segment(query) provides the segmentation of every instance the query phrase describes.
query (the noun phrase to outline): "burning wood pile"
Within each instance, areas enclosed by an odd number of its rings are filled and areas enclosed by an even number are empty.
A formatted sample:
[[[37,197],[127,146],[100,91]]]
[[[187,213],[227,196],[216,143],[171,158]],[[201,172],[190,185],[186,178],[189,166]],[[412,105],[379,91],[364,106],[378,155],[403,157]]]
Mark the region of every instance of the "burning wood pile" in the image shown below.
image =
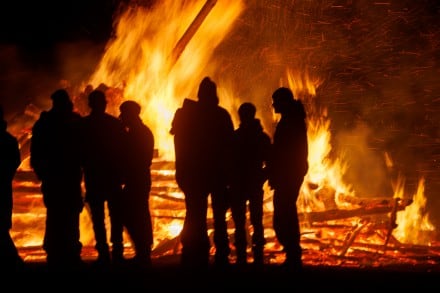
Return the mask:
[[[398,265],[411,265],[430,266],[440,263],[440,244],[421,245],[402,243],[392,234],[398,225],[396,221],[398,212],[402,211],[414,202],[400,198],[364,199],[347,196],[341,200],[349,204],[351,208],[339,209],[331,199],[326,200],[331,203],[322,211],[299,212],[302,231],[302,245],[304,249],[304,263],[312,265],[337,265],[359,267]],[[174,163],[167,161],[155,161],[153,165],[153,184],[150,200],[154,228],[155,242],[152,256],[157,257],[180,253],[179,233],[183,222],[185,210],[183,195],[176,185],[174,178]],[[44,228],[45,213],[38,181],[31,170],[22,170],[17,173],[14,183],[15,200],[12,236],[25,260],[32,261],[45,259],[41,246]],[[270,263],[280,263],[282,256],[272,229],[271,192],[266,191],[264,221],[267,241],[266,250],[266,260]],[[86,207],[81,218],[81,236],[84,246],[84,258],[94,258],[93,239],[88,212]],[[228,220],[230,230],[231,244],[233,241],[233,222],[229,215]],[[320,196],[330,198],[336,194],[327,190],[321,192]],[[212,233],[212,219],[208,218],[209,226]],[[127,249],[129,254],[131,246],[128,240]],[[249,236],[252,232],[252,227],[248,226]]]
[[[182,19],[172,18],[158,7],[156,16],[154,11],[130,10],[122,16],[118,25],[118,37],[109,44],[100,64],[88,82],[97,85],[104,81],[113,86],[109,88],[116,96],[137,100],[145,111],[145,120],[155,134],[162,154],[154,160],[152,170],[153,183],[150,200],[154,229],[153,257],[180,253],[179,235],[185,214],[184,198],[174,179],[174,162],[167,156],[172,150],[168,130],[170,116],[180,103],[183,98],[198,81],[196,77],[201,75],[200,68],[208,66],[212,52],[231,28],[234,21],[244,9],[241,1],[208,1],[199,5],[178,6],[175,15],[182,13]],[[308,134],[309,140],[309,171],[298,203],[302,235],[303,259],[305,264],[355,267],[408,266],[438,267],[440,263],[440,244],[433,242],[435,229],[420,212],[424,203],[423,181],[414,197],[405,195],[398,183],[393,193],[383,197],[357,197],[347,188],[341,178],[345,171],[338,160],[330,162],[326,159],[331,149],[329,123],[319,110],[309,108]],[[30,261],[44,259],[44,254],[41,247],[44,230],[45,212],[38,182],[25,159],[14,181],[14,210],[12,236],[24,259]],[[272,230],[272,192],[266,187],[264,210],[264,221],[267,243],[265,250],[267,263],[279,263],[283,261],[279,246]],[[314,96],[320,83],[307,75],[287,70],[287,85],[303,94]],[[94,257],[94,240],[89,214],[86,206],[81,216],[81,240],[84,246],[84,258]],[[23,159],[28,157],[29,130],[21,133],[20,142]],[[40,109],[30,105],[26,111],[29,127],[38,116]],[[265,47],[257,58],[271,56],[270,61],[278,66],[280,57]],[[164,11],[175,8],[177,1],[164,1]],[[231,243],[233,243],[233,221],[228,213]],[[236,92],[225,90],[222,96],[233,97]],[[229,110],[240,101],[230,101]],[[209,226],[212,233],[212,219],[209,213]],[[120,99],[110,99],[112,103],[119,104]],[[324,34],[317,39],[324,43]],[[249,226],[248,231],[250,236],[253,228]],[[131,250],[127,240],[127,251]],[[80,98],[75,105],[80,106]],[[209,23],[205,28],[203,22]],[[313,107],[312,102],[306,104]],[[191,12],[197,8],[197,13]]]

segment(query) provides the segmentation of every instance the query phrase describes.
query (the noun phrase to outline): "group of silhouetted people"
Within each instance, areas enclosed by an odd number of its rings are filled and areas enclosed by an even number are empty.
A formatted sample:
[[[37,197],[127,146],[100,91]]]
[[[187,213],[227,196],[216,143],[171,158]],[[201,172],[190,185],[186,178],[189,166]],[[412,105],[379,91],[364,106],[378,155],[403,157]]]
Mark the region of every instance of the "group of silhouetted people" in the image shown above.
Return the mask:
[[[240,125],[235,129],[230,115],[226,109],[220,106],[216,83],[206,76],[200,83],[196,100],[186,98],[174,114],[170,131],[174,137],[176,182],[184,194],[186,212],[180,237],[181,245],[181,266],[186,269],[207,269],[210,263],[211,245],[207,220],[210,203],[213,216],[214,265],[219,268],[229,267],[231,250],[226,217],[227,212],[230,208],[235,227],[234,243],[237,265],[246,265],[248,261],[248,247],[251,247],[253,263],[261,266],[264,262],[264,248],[266,243],[263,221],[264,185],[266,181],[273,190],[273,228],[286,256],[283,266],[299,272],[302,268],[299,224],[296,203],[308,166],[308,147],[305,109],[301,101],[295,99],[290,89],[281,87],[272,94],[274,111],[282,115],[271,139],[256,116],[257,109],[252,102],[243,102],[238,109]],[[30,164],[41,183],[41,190],[46,211],[46,220],[43,247],[46,252],[48,267],[58,269],[82,268],[80,233],[80,215],[84,207],[90,212],[98,257],[94,263],[99,267],[129,263],[142,268],[151,268],[151,251],[153,243],[153,231],[149,203],[152,180],[150,171],[154,152],[154,135],[140,117],[141,105],[131,100],[121,102],[119,118],[106,112],[107,100],[105,92],[98,89],[89,91],[87,98],[90,113],[82,116],[74,111],[73,103],[67,91],[60,88],[51,94],[52,108],[43,112],[33,126],[30,148]],[[12,180],[21,161],[17,140],[6,131],[6,121],[1,116],[0,233],[0,261],[7,260],[10,267],[23,263],[9,234],[12,224]],[[132,260],[124,259],[124,227],[128,233],[136,253]],[[252,227],[251,238],[248,242],[247,209]],[[106,207],[110,221],[109,244],[106,226]]]
[[[267,180],[273,191],[273,228],[286,256],[283,267],[297,271],[302,269],[302,252],[300,244],[300,230],[296,204],[301,186],[308,169],[308,147],[305,109],[301,101],[295,100],[291,90],[284,87],[277,89],[272,95],[274,111],[282,116],[276,127],[272,142],[257,118],[255,105],[249,102],[242,103],[238,110],[241,125],[235,130],[230,114],[220,106],[216,84],[207,76],[200,83],[197,96],[198,100],[185,99],[182,106],[175,112],[170,133],[174,135],[176,180],[185,197],[186,213],[181,238],[182,249],[181,262],[184,267],[191,269],[204,269],[209,265],[210,245],[207,223],[207,214],[210,195],[213,218],[214,234],[213,239],[215,251],[214,262],[216,267],[223,268],[229,265],[230,250],[226,219],[226,212],[230,207],[235,227],[234,242],[237,264],[242,265],[247,264],[247,207],[249,206],[250,222],[253,229],[251,244],[254,264],[259,265],[264,264],[264,247],[266,242],[264,234],[263,211],[264,184]]]
[[[60,88],[51,95],[52,107],[49,111],[43,111],[33,127],[30,148],[30,164],[41,183],[41,189],[46,210],[46,224],[43,245],[49,266],[58,269],[82,267],[79,219],[86,202],[91,216],[95,241],[95,247],[98,254],[96,265],[104,268],[111,264],[124,264],[124,253],[123,232],[125,227],[134,246],[135,255],[131,262],[139,267],[147,267],[151,265],[152,228],[148,202],[151,185],[150,167],[152,162],[154,150],[154,138],[152,132],[140,119],[141,106],[135,101],[124,101],[120,106],[120,117],[116,117],[106,112],[107,100],[104,92],[97,89],[90,92],[88,98],[89,114],[83,117],[74,111],[71,99],[67,91]],[[106,207],[110,221],[110,245],[108,241],[106,225]],[[84,181],[85,193],[83,201],[81,181]]]

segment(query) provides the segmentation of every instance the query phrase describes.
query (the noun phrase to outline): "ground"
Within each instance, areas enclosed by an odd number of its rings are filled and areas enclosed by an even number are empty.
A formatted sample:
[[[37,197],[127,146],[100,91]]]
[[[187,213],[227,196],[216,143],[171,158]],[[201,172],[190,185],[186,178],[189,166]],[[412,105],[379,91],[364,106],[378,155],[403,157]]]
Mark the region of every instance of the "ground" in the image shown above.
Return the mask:
[[[183,270],[179,265],[179,259],[177,255],[154,258],[151,270],[138,269],[128,266],[99,270],[94,266],[92,261],[87,261],[81,270],[65,272],[58,271],[54,272],[49,271],[44,261],[28,262],[21,271],[12,274],[12,278],[3,278],[10,281],[7,288],[16,285],[17,289],[37,291],[53,289],[60,290],[78,290],[86,292],[90,290],[109,290],[124,289],[135,290],[161,289],[161,292],[173,292],[190,289],[203,289],[209,292],[216,292],[235,291],[235,289],[271,290],[277,288],[287,288],[296,289],[295,292],[336,291],[344,292],[359,291],[372,291],[410,289],[425,290],[431,292],[440,288],[440,272],[438,268],[401,266],[382,268],[358,268],[315,266],[305,266],[302,274],[283,270],[279,265],[268,264],[257,268],[250,265],[244,268],[233,265],[229,268],[220,270],[213,266],[204,272],[192,272]]]

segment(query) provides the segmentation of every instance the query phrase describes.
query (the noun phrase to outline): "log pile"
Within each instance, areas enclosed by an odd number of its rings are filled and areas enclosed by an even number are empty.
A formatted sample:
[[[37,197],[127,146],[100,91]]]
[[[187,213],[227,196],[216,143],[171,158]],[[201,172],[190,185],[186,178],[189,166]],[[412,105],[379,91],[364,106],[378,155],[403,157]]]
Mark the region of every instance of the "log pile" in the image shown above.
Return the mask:
[[[397,262],[412,263],[440,263],[440,245],[427,246],[401,243],[394,237],[392,232],[396,227],[396,214],[411,204],[411,200],[392,198],[383,198],[363,199],[347,196],[339,199],[352,204],[352,208],[348,209],[335,208],[322,211],[300,212],[299,217],[302,229],[302,237],[301,242],[304,249],[304,261],[311,263],[352,265],[378,264]],[[178,221],[183,223],[185,209],[183,195],[175,183],[173,170],[174,166],[173,162],[155,161],[153,165],[153,184],[150,200],[153,222],[163,222]],[[17,173],[14,183],[16,194],[14,209],[15,221],[14,227],[41,226],[37,231],[43,234],[45,209],[42,205],[39,183],[32,171],[22,171]],[[278,262],[283,255],[272,230],[272,212],[266,208],[264,216],[264,224],[267,232],[267,258],[269,262]],[[172,237],[159,238],[155,246],[152,255],[159,256],[179,253],[180,246],[179,235]],[[232,244],[234,225],[230,213],[227,220]],[[33,250],[28,247],[23,247],[23,252],[41,254],[41,248],[37,245]],[[213,219],[209,217],[208,226],[212,237]],[[271,195],[267,195],[266,202],[271,202]],[[249,239],[252,232],[251,225],[248,229]],[[32,220],[38,224],[28,222]],[[154,233],[161,234],[161,230]]]

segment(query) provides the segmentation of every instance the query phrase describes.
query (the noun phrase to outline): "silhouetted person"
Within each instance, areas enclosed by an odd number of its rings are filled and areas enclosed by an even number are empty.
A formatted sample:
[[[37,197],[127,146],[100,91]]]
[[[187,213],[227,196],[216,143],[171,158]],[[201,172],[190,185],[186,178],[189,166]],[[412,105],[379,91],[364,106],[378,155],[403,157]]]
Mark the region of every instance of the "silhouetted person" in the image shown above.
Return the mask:
[[[149,204],[149,195],[151,188],[151,178],[150,167],[152,163],[154,152],[154,137],[152,132],[143,122],[140,117],[141,106],[134,101],[125,101],[120,106],[120,118],[125,126],[128,133],[126,141],[125,172],[125,184],[123,190],[123,201],[122,205],[124,214],[123,221],[134,246],[135,254],[133,261],[135,265],[141,268],[147,268],[151,266],[151,250],[153,243],[153,232]]]
[[[12,134],[7,131],[7,122],[3,117],[3,111],[0,106],[0,268],[2,268],[2,272],[15,271],[20,268],[23,263],[21,258],[10,234],[10,230],[12,227],[13,201],[13,190],[12,185],[14,177],[18,168],[21,163],[21,158],[18,140]]]
[[[302,250],[300,244],[300,232],[299,221],[297,211],[297,201],[302,183],[308,170],[308,145],[306,124],[305,120],[306,114],[304,107],[301,101],[294,99],[293,94],[289,88],[282,87],[274,91],[272,96],[275,113],[281,114],[281,118],[277,124],[273,138],[273,143],[270,158],[268,164],[268,178],[270,186],[274,190],[273,199],[273,227],[279,242],[282,246],[286,257],[283,266],[296,271],[300,271],[302,267]]]
[[[89,114],[82,119],[82,143],[81,148],[85,188],[85,199],[90,209],[91,216],[95,238],[95,247],[98,253],[96,264],[100,266],[106,266],[112,261],[118,264],[123,262],[123,231],[121,203],[123,178],[122,165],[123,161],[125,137],[126,133],[123,124],[118,118],[106,113],[107,100],[103,91],[93,90],[88,97],[88,104],[91,110]],[[110,254],[110,246],[107,239],[106,220],[106,205],[109,211],[110,227],[111,257]]]
[[[265,165],[268,159],[271,146],[271,140],[268,134],[265,133],[259,119],[255,119],[256,107],[251,103],[246,102],[241,104],[238,110],[240,121],[239,127],[235,130],[233,144],[233,175],[231,185],[231,206],[232,216],[235,226],[235,244],[237,264],[247,264],[247,230],[246,226],[247,212],[247,204],[249,203],[250,222],[253,228],[252,241],[252,248],[254,264],[263,264],[263,252],[266,241],[264,236],[263,217],[263,201],[264,193],[263,186],[267,178],[265,170]]]
[[[81,264],[81,248],[79,222],[81,212],[83,208],[83,200],[81,187],[82,175],[79,153],[79,138],[78,127],[81,116],[73,111],[73,105],[69,95],[64,89],[58,89],[51,95],[52,107],[49,111],[43,111],[33,126],[30,150],[30,163],[36,175],[41,181],[41,189],[46,210],[46,222],[43,247],[47,254],[47,261],[49,266],[55,268],[66,268],[75,267]]]
[[[211,195],[211,206],[213,211],[214,225],[215,265],[224,266],[229,265],[229,257],[230,249],[225,216],[228,208],[228,186],[230,182],[231,152],[231,145],[234,128],[230,115],[226,110],[218,105],[217,86],[209,77],[204,77],[199,86],[197,102],[186,98],[182,107],[177,110],[173,119],[170,133],[174,134],[175,154],[176,181],[185,195],[186,215],[181,235],[182,251],[181,262],[184,267],[206,268],[209,263],[210,242],[207,232],[207,220],[208,196]]]

